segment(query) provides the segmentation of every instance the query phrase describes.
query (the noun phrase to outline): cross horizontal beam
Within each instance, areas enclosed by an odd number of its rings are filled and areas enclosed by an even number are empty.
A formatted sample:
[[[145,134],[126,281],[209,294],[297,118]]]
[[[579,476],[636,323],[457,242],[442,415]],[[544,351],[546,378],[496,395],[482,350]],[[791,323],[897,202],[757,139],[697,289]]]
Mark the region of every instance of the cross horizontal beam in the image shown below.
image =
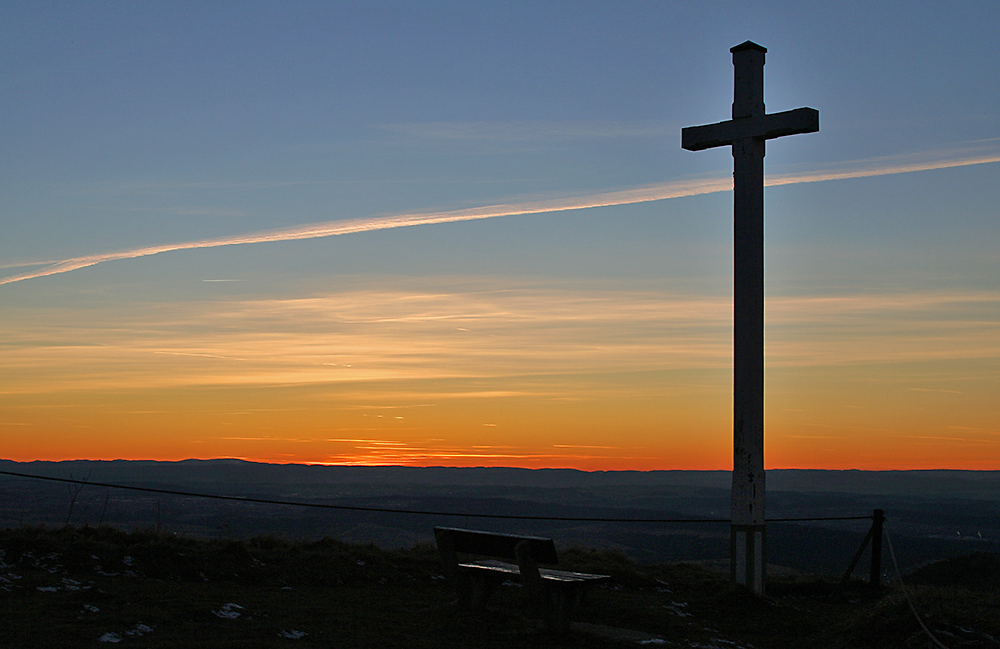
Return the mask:
[[[751,139],[766,140],[793,134],[819,132],[819,112],[811,108],[801,108],[793,110],[777,113],[734,119],[712,124],[683,128],[681,147],[686,150],[697,151],[720,146],[731,145],[740,139]]]

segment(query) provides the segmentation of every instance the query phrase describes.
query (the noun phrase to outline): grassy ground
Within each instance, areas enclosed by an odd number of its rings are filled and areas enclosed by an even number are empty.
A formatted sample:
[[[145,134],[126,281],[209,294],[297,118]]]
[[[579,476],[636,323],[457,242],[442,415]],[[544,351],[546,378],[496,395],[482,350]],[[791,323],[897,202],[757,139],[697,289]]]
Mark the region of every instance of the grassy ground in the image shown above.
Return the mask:
[[[569,549],[562,554],[568,568],[614,575],[614,584],[593,591],[576,618],[586,624],[565,635],[551,635],[537,622],[519,586],[501,587],[484,614],[471,616],[453,607],[454,595],[440,573],[433,546],[390,552],[326,539],[303,544],[269,536],[240,541],[182,539],[169,534],[87,527],[58,529],[26,528],[0,530],[0,647],[90,647],[116,645],[136,647],[572,647],[645,646],[720,648],[756,647],[885,648],[931,646],[898,587],[871,594],[860,583],[836,594],[831,583],[805,578],[771,580],[768,599],[759,599],[729,585],[725,576],[690,564],[639,566],[617,553]],[[910,587],[914,602],[932,631],[949,647],[1000,647],[1000,594],[996,588],[966,588],[946,583],[946,567],[934,572],[934,584]]]

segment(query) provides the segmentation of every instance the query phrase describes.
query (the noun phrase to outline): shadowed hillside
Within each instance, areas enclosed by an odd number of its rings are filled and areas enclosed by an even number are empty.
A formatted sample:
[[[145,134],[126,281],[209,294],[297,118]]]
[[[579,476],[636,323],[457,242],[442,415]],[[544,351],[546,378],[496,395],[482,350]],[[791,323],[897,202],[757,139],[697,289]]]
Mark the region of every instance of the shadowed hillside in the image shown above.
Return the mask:
[[[178,646],[223,647],[452,647],[573,647],[658,646],[732,649],[738,647],[895,648],[927,646],[927,640],[896,586],[873,593],[857,581],[838,591],[830,581],[800,578],[772,578],[768,598],[760,600],[729,585],[724,576],[692,564],[638,565],[617,552],[564,548],[561,559],[567,568],[612,574],[615,582],[590,593],[569,635],[551,635],[534,616],[518,586],[502,587],[481,616],[454,609],[454,594],[439,570],[435,549],[428,544],[394,552],[327,539],[296,543],[272,535],[238,541],[198,540],[150,531],[125,532],[106,527],[48,529],[29,527],[0,531],[0,647],[93,647],[102,641],[136,647]],[[933,633],[955,646],[996,647],[1000,634],[1000,594],[965,589],[962,578],[952,583],[938,576],[936,586],[914,586],[914,601]]]
[[[350,543],[372,543],[386,550],[430,542],[434,525],[469,527],[553,537],[563,544],[617,550],[640,562],[728,562],[729,473],[725,472],[587,472],[564,470],[344,467],[257,464],[235,460],[189,461],[179,462],[0,462],[0,470],[83,480],[88,484],[54,483],[0,475],[0,527],[40,524],[114,525],[127,530],[136,527],[168,529],[189,537],[230,539],[277,533],[291,539],[335,538]],[[962,554],[1000,551],[1000,504],[997,472],[951,472],[773,471],[769,472],[768,515],[773,518],[813,518],[870,515],[873,509],[884,509],[903,569]],[[768,560],[775,568],[840,577],[871,524],[869,520],[769,523]],[[332,509],[326,507],[349,507],[536,517],[626,519],[712,519],[722,522],[693,524],[584,521],[479,519],[462,515],[411,515],[387,512]],[[110,489],[93,482],[264,499],[281,499],[311,505],[306,507],[228,501]]]

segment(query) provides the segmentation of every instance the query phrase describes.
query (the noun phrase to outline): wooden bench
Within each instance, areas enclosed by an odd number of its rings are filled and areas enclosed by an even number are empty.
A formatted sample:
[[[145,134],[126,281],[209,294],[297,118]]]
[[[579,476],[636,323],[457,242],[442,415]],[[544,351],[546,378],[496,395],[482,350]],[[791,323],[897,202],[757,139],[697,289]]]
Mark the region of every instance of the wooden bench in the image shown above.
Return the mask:
[[[540,537],[504,534],[453,528],[435,527],[434,531],[445,575],[456,585],[461,604],[476,610],[484,610],[486,602],[498,586],[508,580],[520,582],[527,591],[530,599],[542,614],[548,627],[557,630],[567,630],[574,611],[588,589],[593,585],[610,580],[610,576],[573,572],[540,567],[539,564],[556,565],[558,560],[553,540]]]

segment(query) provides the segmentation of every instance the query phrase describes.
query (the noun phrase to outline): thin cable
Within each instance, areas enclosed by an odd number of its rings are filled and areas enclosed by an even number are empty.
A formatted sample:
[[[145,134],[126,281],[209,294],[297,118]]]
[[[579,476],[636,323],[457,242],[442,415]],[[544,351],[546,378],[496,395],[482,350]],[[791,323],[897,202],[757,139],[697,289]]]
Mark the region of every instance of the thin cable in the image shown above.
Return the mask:
[[[540,520],[570,522],[664,523],[732,523],[729,519],[685,519],[637,518],[569,517],[526,515],[514,515],[418,510],[327,504],[210,494],[144,487],[131,486],[55,477],[43,476],[0,470],[0,474],[17,477],[40,480],[161,494],[250,503],[305,507],[352,511],[420,515],[467,517],[516,520]],[[791,518],[769,519],[765,522],[798,522],[871,519],[871,516],[851,516],[846,517]]]
[[[568,517],[491,514],[463,512],[451,512],[424,510],[405,510],[401,509],[314,503],[210,494],[144,487],[130,486],[27,474],[0,470],[0,474],[25,478],[144,492],[240,502],[305,507],[352,511],[441,516],[470,517],[497,519],[536,520],[544,520],[574,522],[615,522],[638,523],[729,523],[729,519],[687,519]]]
[[[769,518],[764,521],[767,522],[796,522],[819,521],[836,521],[859,520],[872,520],[873,516],[871,515],[864,515],[862,516],[821,517],[799,518]]]
[[[901,574],[887,527],[883,528],[890,552],[890,554],[901,589],[912,613],[925,633],[936,645],[942,649],[950,649],[934,636],[934,634],[930,631],[921,618],[916,609],[903,582]]]

